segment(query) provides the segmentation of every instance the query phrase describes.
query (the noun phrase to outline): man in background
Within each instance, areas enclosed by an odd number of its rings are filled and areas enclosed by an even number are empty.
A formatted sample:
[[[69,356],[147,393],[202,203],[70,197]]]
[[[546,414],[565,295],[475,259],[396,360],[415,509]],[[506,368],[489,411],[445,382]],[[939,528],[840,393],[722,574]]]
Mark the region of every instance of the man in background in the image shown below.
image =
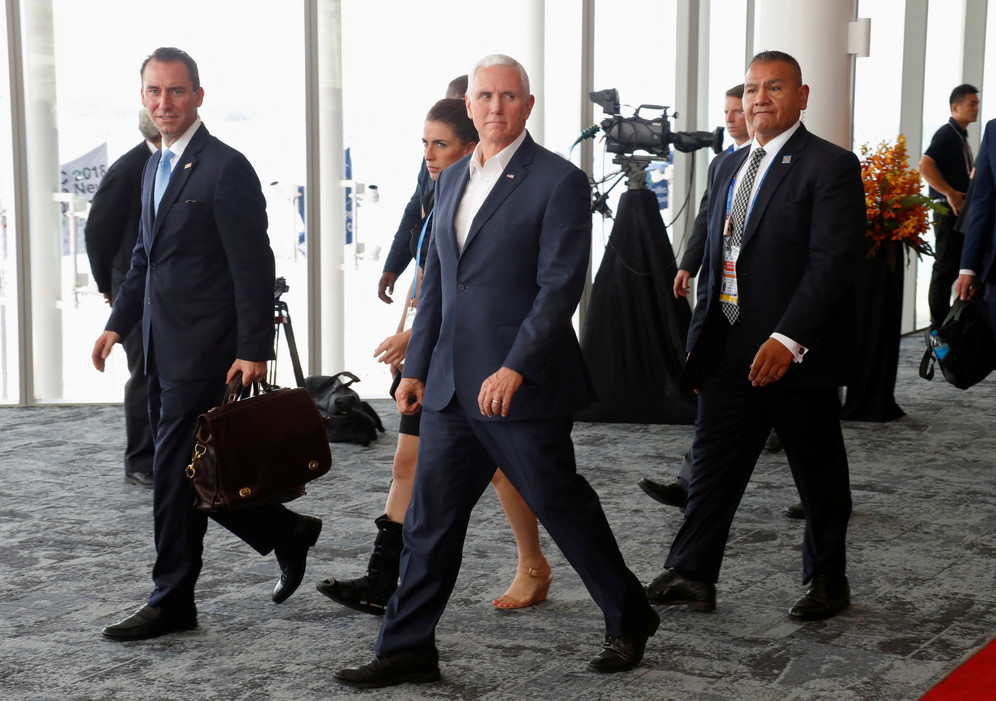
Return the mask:
[[[139,130],[145,139],[122,156],[110,166],[93,198],[85,227],[85,242],[93,278],[108,304],[112,304],[128,272],[132,252],[138,236],[141,211],[141,179],[143,169],[150,156],[160,149],[161,137],[146,108],[138,111]],[[153,440],[148,413],[148,382],[145,374],[141,330],[135,328],[122,341],[126,355],[129,372],[124,391],[126,446],[124,457],[124,481],[129,484],[153,488]]]
[[[929,196],[948,207],[948,213],[934,212],[935,237],[934,260],[928,294],[931,328],[938,328],[946,317],[951,305],[951,287],[958,277],[964,239],[964,235],[955,229],[956,220],[964,202],[974,164],[972,152],[967,139],[966,127],[977,120],[979,109],[978,89],[968,84],[962,84],[953,89],[949,99],[951,117],[934,135],[919,164],[919,171],[929,187]]]

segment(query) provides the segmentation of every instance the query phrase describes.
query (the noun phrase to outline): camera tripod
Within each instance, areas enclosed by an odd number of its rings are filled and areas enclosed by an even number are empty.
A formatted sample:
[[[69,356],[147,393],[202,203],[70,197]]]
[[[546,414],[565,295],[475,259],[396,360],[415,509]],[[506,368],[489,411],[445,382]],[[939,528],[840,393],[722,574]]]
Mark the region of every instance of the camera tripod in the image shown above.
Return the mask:
[[[275,280],[274,299],[274,323],[275,327],[274,346],[274,360],[271,365],[268,381],[272,385],[276,386],[276,369],[281,325],[285,329],[284,333],[286,338],[296,382],[298,387],[305,387],[305,379],[298,352],[290,315],[287,303],[280,299],[281,294],[290,288],[282,277]]]

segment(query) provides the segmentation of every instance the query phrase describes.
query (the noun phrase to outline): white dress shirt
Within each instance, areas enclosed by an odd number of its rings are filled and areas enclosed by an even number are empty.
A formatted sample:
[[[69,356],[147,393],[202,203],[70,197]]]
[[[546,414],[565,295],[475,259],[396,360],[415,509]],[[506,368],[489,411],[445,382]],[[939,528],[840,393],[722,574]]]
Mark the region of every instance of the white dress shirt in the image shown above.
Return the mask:
[[[485,162],[480,163],[483,156],[480,142],[476,147],[469,162],[469,180],[455,214],[454,226],[457,249],[461,254],[474,218],[526,136],[525,128],[515,140]]]

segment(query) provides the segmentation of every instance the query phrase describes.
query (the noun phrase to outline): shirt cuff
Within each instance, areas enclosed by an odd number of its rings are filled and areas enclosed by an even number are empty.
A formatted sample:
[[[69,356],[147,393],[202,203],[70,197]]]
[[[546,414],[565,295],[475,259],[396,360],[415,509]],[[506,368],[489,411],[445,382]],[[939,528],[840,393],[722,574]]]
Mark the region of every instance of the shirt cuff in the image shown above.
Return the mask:
[[[976,276],[976,272],[972,270],[968,269],[960,269],[959,271],[959,275],[965,275]]]
[[[807,353],[809,349],[794,341],[783,334],[775,332],[771,334],[770,338],[775,339],[787,348],[793,355],[793,363],[801,363],[805,354]]]

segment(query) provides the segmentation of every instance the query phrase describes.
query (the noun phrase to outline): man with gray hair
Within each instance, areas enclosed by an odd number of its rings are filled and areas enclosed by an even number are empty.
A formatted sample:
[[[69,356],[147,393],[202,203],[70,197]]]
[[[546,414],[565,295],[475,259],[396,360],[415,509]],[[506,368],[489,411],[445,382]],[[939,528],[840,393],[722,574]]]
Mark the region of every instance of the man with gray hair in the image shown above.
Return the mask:
[[[141,211],[141,181],[143,168],[151,155],[159,150],[162,138],[145,107],[139,109],[139,128],[144,140],[115,161],[104,176],[92,201],[85,228],[85,244],[94,280],[107,303],[111,304],[128,272],[132,252],[138,236]],[[124,390],[126,441],[124,460],[124,482],[151,489],[153,482],[153,441],[148,414],[148,383],[145,373],[141,329],[135,329],[122,341],[130,374]]]
[[[631,669],[641,662],[647,639],[656,632],[660,619],[648,604],[640,583],[626,567],[594,490],[577,471],[571,438],[572,412],[589,404],[591,385],[571,320],[587,275],[591,233],[590,192],[584,172],[534,142],[524,128],[534,103],[523,66],[505,55],[482,58],[472,72],[465,103],[481,138],[474,152],[441,173],[436,190],[433,245],[429,251],[402,381],[395,395],[401,413],[423,412],[418,462],[411,504],[404,520],[400,586],[389,602],[372,662],[334,672],[337,682],[363,688],[439,680],[435,629],[457,579],[470,514],[499,464],[575,569],[604,614],[606,634],[603,650],[587,664],[591,672],[615,672]]]

